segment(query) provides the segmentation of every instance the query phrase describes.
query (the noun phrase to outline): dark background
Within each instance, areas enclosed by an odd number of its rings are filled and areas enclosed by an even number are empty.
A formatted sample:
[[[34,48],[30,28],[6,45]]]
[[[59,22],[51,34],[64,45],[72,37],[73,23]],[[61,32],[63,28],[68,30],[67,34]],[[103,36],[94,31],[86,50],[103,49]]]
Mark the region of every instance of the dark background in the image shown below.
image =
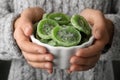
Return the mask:
[[[8,61],[0,61],[0,80],[7,80],[8,75],[10,67],[10,63],[12,62]]]
[[[0,61],[0,80],[7,80],[8,75],[10,67],[10,63],[12,62],[8,61]],[[114,70],[115,80],[120,80],[120,61],[113,61],[113,66]]]

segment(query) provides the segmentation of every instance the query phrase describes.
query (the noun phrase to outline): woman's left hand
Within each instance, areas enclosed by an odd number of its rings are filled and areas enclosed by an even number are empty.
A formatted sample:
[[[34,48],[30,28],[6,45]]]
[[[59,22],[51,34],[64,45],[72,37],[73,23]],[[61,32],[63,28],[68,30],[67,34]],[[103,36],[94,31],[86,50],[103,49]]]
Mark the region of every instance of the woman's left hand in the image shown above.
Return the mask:
[[[80,15],[81,15],[93,26],[92,29],[92,34],[95,38],[95,39],[94,43],[90,46],[89,47],[77,50],[77,51],[74,56],[71,57],[70,61],[71,65],[69,69],[70,72],[75,71],[83,71],[93,68],[99,59],[101,52],[106,44],[107,44],[113,39],[111,39],[113,35],[113,27],[112,22],[104,17],[103,13],[97,10],[90,9],[86,9],[82,11]]]

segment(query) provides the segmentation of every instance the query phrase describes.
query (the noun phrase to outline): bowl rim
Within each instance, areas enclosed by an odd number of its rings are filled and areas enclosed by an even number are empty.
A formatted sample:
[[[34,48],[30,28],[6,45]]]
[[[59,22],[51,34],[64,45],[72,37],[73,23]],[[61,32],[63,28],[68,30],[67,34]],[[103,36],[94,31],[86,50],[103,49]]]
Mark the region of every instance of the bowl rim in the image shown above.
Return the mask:
[[[74,48],[82,48],[85,47],[85,45],[88,45],[88,46],[91,45],[93,42],[94,41],[94,36],[91,36],[87,42],[83,43],[81,45],[77,45],[77,46],[71,46],[71,47],[63,47],[63,46],[52,46],[48,44],[39,41],[40,41],[34,37],[33,33],[30,37],[30,39],[32,40],[32,42],[45,47],[53,48],[53,49],[74,49]],[[88,44],[90,44],[88,45]]]

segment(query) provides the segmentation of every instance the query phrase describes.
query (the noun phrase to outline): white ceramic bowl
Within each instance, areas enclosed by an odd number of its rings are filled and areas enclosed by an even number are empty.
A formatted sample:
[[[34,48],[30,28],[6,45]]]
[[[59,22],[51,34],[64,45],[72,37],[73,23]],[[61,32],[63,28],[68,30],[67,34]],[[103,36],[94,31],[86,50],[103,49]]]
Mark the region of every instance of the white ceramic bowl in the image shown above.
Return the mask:
[[[54,61],[54,68],[65,69],[67,69],[69,66],[70,65],[69,60],[72,55],[74,55],[74,54],[77,49],[84,48],[90,46],[93,42],[94,39],[92,35],[92,38],[91,36],[89,40],[81,45],[69,47],[55,47],[41,42],[34,37],[34,35],[31,35],[31,38],[32,42],[45,47],[53,54],[55,59],[54,59],[53,63]]]

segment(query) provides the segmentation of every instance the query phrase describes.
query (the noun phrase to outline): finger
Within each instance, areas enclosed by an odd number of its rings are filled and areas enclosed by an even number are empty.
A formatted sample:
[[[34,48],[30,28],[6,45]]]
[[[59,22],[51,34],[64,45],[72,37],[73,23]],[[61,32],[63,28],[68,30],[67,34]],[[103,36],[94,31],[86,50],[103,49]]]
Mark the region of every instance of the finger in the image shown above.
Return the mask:
[[[36,68],[47,69],[52,69],[53,68],[53,64],[50,62],[32,62],[28,61],[28,65],[29,63],[32,67]]]
[[[75,56],[72,57],[70,61],[71,64],[83,65],[87,66],[95,64],[99,59],[100,55],[100,54],[92,57],[86,58]]]
[[[53,61],[53,55],[51,54],[45,54],[33,53],[27,53],[23,51],[24,52],[22,52],[26,60],[27,59],[29,61],[36,62],[40,62],[49,61]]]
[[[90,57],[94,56],[98,54],[97,52],[100,52],[104,47],[104,42],[103,44],[100,40],[96,40],[98,41],[94,41],[96,42],[92,45],[86,48],[82,48],[78,50],[77,51],[75,55],[77,56],[84,57]]]
[[[76,65],[71,65],[69,72],[70,70],[70,72],[77,71],[85,71],[90,69],[94,67],[95,65],[86,66]]]
[[[21,29],[17,29],[15,33],[15,38],[20,48],[21,49],[26,52],[33,53],[47,53],[47,49],[42,46],[40,46],[34,43],[30,42],[29,38],[26,36],[25,35]]]
[[[27,41],[23,40],[25,41],[21,41],[20,43],[21,45],[20,46],[23,51],[31,53],[39,53],[43,54],[48,53],[47,49],[42,46],[40,46],[34,43]],[[24,43],[24,44],[23,45],[23,43]]]

